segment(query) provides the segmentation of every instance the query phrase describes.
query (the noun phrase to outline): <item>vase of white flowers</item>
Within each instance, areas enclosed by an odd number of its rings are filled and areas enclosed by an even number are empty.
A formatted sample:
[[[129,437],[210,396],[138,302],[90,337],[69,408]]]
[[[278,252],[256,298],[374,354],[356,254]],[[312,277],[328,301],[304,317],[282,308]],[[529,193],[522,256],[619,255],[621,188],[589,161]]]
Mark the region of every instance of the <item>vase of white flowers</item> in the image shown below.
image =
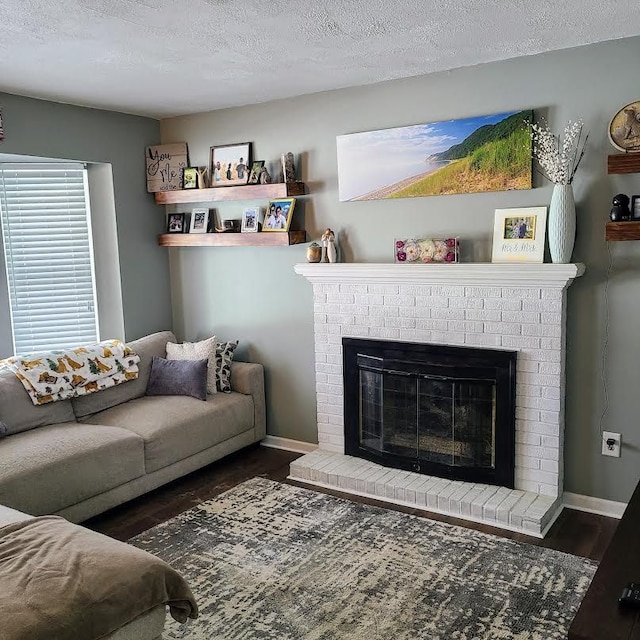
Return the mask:
[[[576,226],[576,215],[572,184],[575,174],[584,154],[588,135],[582,138],[583,121],[579,120],[575,122],[569,121],[564,130],[564,135],[562,139],[551,132],[546,121],[541,125],[531,123],[532,155],[537,161],[542,175],[555,184],[550,204],[548,220],[548,239],[551,258],[553,263],[566,263],[570,262],[575,240]]]

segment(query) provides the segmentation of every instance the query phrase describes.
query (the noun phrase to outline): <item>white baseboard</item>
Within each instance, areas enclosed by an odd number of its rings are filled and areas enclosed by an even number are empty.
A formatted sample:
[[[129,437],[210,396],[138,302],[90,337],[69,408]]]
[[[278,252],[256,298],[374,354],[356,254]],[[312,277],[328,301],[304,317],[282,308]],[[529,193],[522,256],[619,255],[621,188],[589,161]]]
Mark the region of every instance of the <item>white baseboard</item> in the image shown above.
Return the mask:
[[[621,518],[627,506],[627,503],[613,501],[574,493],[565,492],[563,495],[563,505],[568,508],[611,517],[619,519]]]
[[[315,451],[318,447],[318,445],[301,441],[269,435],[268,435],[260,442],[261,446],[290,451],[298,453],[309,453]]]

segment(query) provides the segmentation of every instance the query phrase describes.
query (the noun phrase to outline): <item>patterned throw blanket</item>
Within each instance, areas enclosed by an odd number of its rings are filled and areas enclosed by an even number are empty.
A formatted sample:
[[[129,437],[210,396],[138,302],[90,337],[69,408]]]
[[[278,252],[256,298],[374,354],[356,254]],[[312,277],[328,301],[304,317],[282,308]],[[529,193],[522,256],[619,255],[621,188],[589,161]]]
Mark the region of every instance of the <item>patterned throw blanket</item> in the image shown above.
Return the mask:
[[[92,345],[65,350],[58,350],[26,356],[16,356],[0,361],[0,366],[8,366],[22,382],[34,405],[38,405],[88,394],[114,386],[138,377],[138,368],[139,356],[119,340],[109,340]]]

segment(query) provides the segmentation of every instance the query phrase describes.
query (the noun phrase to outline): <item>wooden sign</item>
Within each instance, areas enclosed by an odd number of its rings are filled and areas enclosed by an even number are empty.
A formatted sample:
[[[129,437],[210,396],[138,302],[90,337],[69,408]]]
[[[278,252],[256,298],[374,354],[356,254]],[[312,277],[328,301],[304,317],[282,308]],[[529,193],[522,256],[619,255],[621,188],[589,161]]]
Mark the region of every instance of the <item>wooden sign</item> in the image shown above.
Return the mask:
[[[149,146],[146,150],[146,167],[147,189],[149,193],[156,192],[178,190],[183,189],[183,169],[189,166],[188,163],[187,142]]]

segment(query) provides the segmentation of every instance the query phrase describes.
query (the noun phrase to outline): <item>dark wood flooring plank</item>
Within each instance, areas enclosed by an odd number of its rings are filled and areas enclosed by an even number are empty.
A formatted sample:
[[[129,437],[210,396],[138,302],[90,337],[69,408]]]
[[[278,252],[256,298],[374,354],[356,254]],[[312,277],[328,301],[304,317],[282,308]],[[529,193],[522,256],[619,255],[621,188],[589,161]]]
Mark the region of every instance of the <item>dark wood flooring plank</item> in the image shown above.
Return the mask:
[[[83,523],[88,527],[117,539],[126,540],[158,524],[253,477],[259,476],[323,492],[364,504],[368,504],[477,530],[483,532],[600,560],[616,528],[618,521],[612,518],[565,509],[551,529],[544,540],[529,536],[418,509],[391,504],[372,499],[307,485],[287,479],[290,463],[301,454],[261,447],[256,445],[242,450],[208,466]]]
[[[640,640],[640,620],[638,611],[619,607],[617,600],[624,586],[630,582],[640,582],[640,550],[638,528],[640,521],[640,483],[636,488],[610,543],[605,550],[598,569],[569,631],[569,640]]]

